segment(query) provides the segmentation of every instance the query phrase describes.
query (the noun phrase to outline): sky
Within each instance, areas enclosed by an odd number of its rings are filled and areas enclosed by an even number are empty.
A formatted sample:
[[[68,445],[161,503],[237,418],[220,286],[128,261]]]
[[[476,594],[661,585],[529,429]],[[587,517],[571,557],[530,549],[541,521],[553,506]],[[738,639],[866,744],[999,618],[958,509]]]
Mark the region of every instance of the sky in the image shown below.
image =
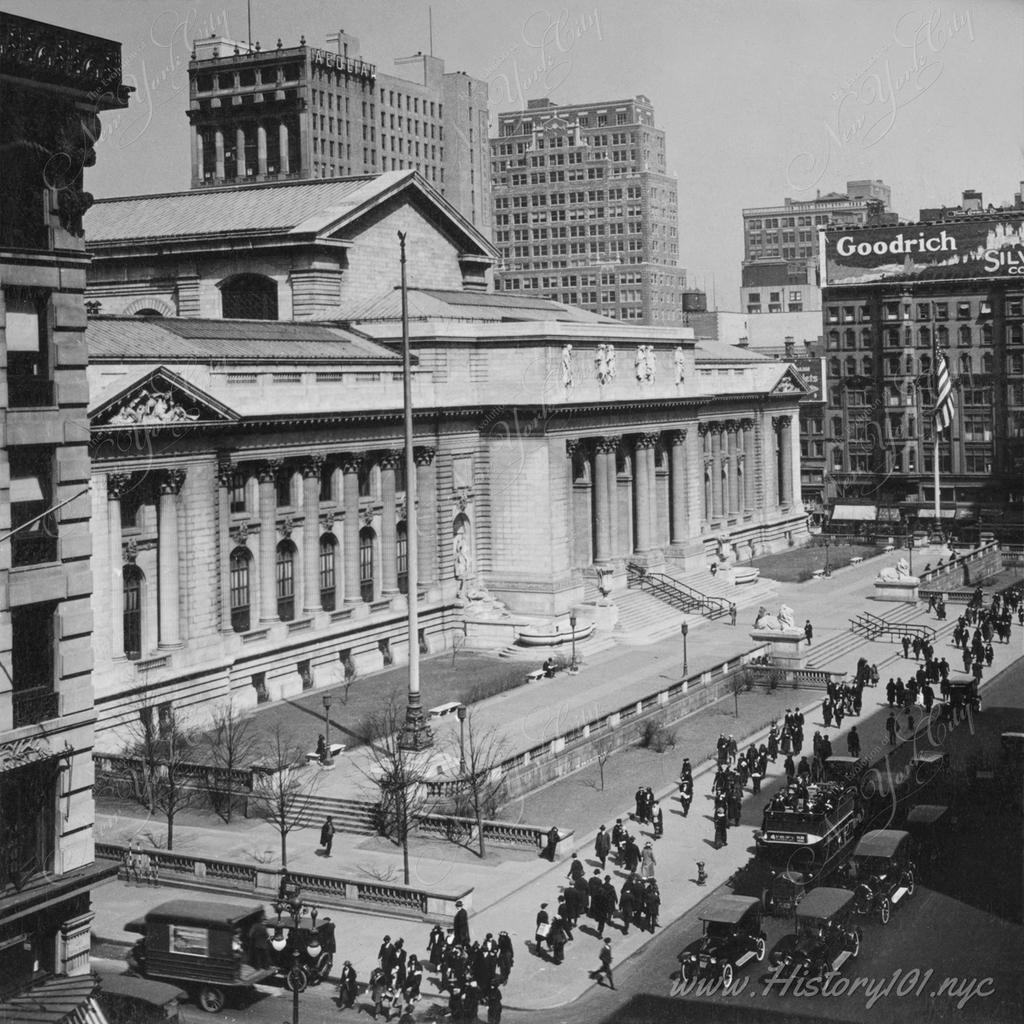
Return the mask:
[[[1010,202],[1024,177],[1024,2],[1017,0],[923,3],[906,0],[631,0],[525,0],[338,0],[251,0],[252,36],[266,47],[297,44],[300,35],[319,47],[339,27],[360,39],[361,55],[386,73],[405,73],[392,60],[430,49],[430,10],[434,51],[452,72],[462,70],[489,83],[492,116],[544,96],[562,104],[610,100],[644,94],[653,101],[657,126],[665,130],[669,171],[678,178],[680,259],[692,285],[705,287],[719,309],[739,309],[743,208],[845,190],[846,180],[877,178],[892,186],[893,208],[908,221],[924,206],[956,205],[964,188],[980,189],[986,203]],[[7,11],[121,41],[126,81],[137,88],[127,111],[103,114],[104,132],[85,186],[98,197],[188,189],[190,180],[187,69],[192,39],[217,34],[243,40],[248,37],[246,0],[0,0]]]

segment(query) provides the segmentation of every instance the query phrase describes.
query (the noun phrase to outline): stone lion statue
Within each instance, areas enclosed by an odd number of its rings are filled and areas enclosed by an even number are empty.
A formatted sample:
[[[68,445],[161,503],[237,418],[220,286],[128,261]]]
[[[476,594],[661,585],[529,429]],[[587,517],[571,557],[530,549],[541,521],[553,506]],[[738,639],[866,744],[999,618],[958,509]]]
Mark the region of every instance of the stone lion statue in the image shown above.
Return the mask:
[[[762,631],[779,632],[790,631],[796,629],[793,609],[783,604],[776,615],[771,613],[764,606],[760,606],[754,622],[754,628]]]
[[[889,566],[882,569],[877,578],[879,582],[894,582],[909,579],[910,575],[909,567],[905,559],[900,558],[896,566]]]
[[[788,606],[784,604],[780,606],[777,616],[782,629],[792,629],[796,628],[794,610]]]

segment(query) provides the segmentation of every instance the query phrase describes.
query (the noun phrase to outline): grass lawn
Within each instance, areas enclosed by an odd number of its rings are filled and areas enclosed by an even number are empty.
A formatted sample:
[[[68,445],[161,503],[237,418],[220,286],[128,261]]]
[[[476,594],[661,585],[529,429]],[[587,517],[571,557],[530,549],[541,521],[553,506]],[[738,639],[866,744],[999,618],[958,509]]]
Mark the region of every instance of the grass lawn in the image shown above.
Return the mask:
[[[319,733],[323,732],[323,693],[329,692],[333,699],[331,710],[331,739],[351,748],[362,743],[367,722],[393,701],[404,708],[408,679],[408,668],[404,665],[356,679],[348,686],[321,687],[290,699],[274,703],[252,714],[252,729],[259,735],[268,735],[279,723],[295,740],[313,750]],[[470,704],[524,684],[528,672],[540,665],[540,655],[537,663],[499,659],[462,651],[453,658],[450,651],[420,661],[420,685],[424,710],[452,700]]]
[[[801,582],[811,578],[814,572],[826,566],[826,550],[823,543],[816,541],[810,545],[754,559],[749,564],[760,569],[765,577],[782,582]],[[870,558],[884,553],[884,546],[866,543],[862,544],[841,543],[830,545],[827,553],[829,564],[834,568],[848,565],[852,557]]]

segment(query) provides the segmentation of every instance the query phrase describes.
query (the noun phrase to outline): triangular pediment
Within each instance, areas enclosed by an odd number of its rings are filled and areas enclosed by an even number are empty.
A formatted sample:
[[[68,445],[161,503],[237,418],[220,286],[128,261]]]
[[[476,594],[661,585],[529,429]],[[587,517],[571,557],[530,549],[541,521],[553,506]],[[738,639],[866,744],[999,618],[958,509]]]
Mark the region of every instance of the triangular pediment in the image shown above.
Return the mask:
[[[796,370],[792,367],[788,367],[778,380],[771,390],[771,396],[787,394],[806,395],[812,393],[812,389]]]
[[[102,400],[90,414],[90,423],[94,427],[137,429],[141,428],[156,429],[170,427],[232,423],[240,419],[237,413],[166,367],[158,367]]]

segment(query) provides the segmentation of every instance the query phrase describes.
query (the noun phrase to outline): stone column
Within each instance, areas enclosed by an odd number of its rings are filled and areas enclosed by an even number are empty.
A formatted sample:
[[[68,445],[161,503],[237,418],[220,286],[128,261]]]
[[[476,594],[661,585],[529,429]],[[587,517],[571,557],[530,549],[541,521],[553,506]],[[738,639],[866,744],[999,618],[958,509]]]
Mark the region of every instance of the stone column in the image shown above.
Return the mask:
[[[303,607],[306,612],[312,614],[322,610],[319,574],[319,555],[320,525],[319,520],[321,475],[324,462],[323,455],[313,455],[304,460],[301,466],[303,481],[303,513],[304,517],[302,562],[303,584]]]
[[[745,418],[742,422],[744,434],[744,505],[747,513],[751,513],[756,508],[756,462],[754,420]]]
[[[654,501],[653,488],[654,483],[649,456],[653,454],[654,435],[644,434],[637,437],[634,446],[634,471],[633,475],[635,522],[634,547],[637,552],[648,552],[652,546],[651,519],[651,506]]]
[[[742,508],[739,496],[739,466],[737,436],[737,424],[733,421],[727,421],[725,426],[728,456],[728,511],[731,516],[741,516]]]
[[[261,622],[274,622],[278,620],[276,585],[276,482],[283,463],[280,459],[263,462],[258,469],[260,535],[259,539],[260,617]]]
[[[592,489],[592,499],[594,503],[595,547],[594,562],[604,564],[610,560],[610,537],[608,463],[603,439],[598,438],[593,454],[593,473],[594,485]]]
[[[223,181],[225,176],[224,140],[223,132],[220,128],[216,128],[214,133],[215,155],[215,179],[219,181]]]
[[[344,600],[346,604],[359,604],[362,600],[360,590],[359,567],[359,487],[358,474],[361,463],[361,457],[351,453],[345,453],[342,457],[344,519],[343,532],[343,584]]]
[[[217,471],[217,537],[219,630],[228,633],[233,632],[231,617],[230,586],[230,557],[231,549],[230,526],[230,498],[236,469],[226,455],[218,460]]]
[[[670,542],[674,544],[684,543],[688,536],[688,519],[686,473],[686,449],[687,429],[681,429],[671,433],[669,440],[670,444]]]
[[[417,500],[415,514],[415,527],[418,532],[417,558],[419,583],[421,589],[436,584],[438,578],[437,559],[437,513],[435,449],[428,447],[415,447],[414,452],[417,478],[416,483]],[[409,517],[413,518],[413,510],[409,510]],[[410,522],[406,525],[411,529],[414,524]]]
[[[387,452],[380,458],[382,503],[381,532],[381,597],[392,597],[398,593],[397,572],[396,489],[395,471],[403,455],[403,452]]]
[[[199,128],[194,130],[194,149],[196,165],[196,178],[199,183],[203,182],[204,178],[204,142],[202,132]]]
[[[709,524],[713,516],[711,456],[711,436],[708,424],[700,423],[698,428],[701,462],[702,498],[703,496],[702,511],[703,521]]]
[[[779,505],[787,508],[793,506],[793,463],[792,440],[792,417],[788,415],[779,417],[780,470]]]
[[[110,590],[108,607],[111,625],[111,655],[113,659],[124,658],[124,616],[123,597],[124,592],[121,511],[121,497],[130,484],[131,478],[130,474],[115,474],[107,474],[107,491],[108,503],[107,507],[110,572]]]
[[[724,500],[722,470],[722,428],[720,423],[712,423],[710,427],[712,468],[711,473],[712,495],[712,518],[717,520],[722,517],[724,510]]]
[[[603,438],[605,449],[605,457],[607,461],[607,495],[609,534],[608,557],[613,560],[619,553],[621,545],[618,530],[618,489],[617,456],[621,440],[620,436],[607,436]]]
[[[170,470],[163,473],[159,485],[158,526],[159,630],[159,647],[181,647],[179,605],[180,584],[179,579],[180,561],[178,519],[178,496],[185,478],[185,470]]]
[[[241,178],[246,178],[246,133],[243,127],[236,128],[236,175]]]
[[[287,124],[282,120],[279,126],[279,152],[280,174],[290,174],[289,149],[288,145],[289,133]]]
[[[649,435],[650,445],[647,451],[647,469],[650,499],[649,506],[651,548],[658,549],[662,547],[661,537],[662,533],[659,512],[658,480],[657,473],[657,446],[660,439],[660,433],[653,433]]]
[[[261,122],[256,128],[257,134],[257,169],[259,175],[266,175],[268,163],[267,154],[267,141],[266,128]]]

